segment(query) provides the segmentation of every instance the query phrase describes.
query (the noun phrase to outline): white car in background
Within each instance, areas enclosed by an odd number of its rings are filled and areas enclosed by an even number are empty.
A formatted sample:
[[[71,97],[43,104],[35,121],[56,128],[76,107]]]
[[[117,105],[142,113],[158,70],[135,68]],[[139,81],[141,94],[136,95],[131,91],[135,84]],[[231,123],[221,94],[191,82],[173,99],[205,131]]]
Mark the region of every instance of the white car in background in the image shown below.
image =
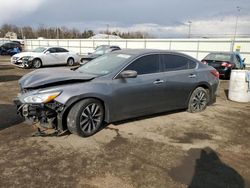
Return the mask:
[[[79,62],[80,58],[78,54],[74,52],[71,52],[61,47],[39,47],[34,50],[30,52],[24,52],[13,55],[11,59],[11,63],[22,68],[31,68],[31,67],[35,68],[39,68],[43,66],[52,65],[61,65],[66,64],[70,66],[72,66],[77,62]]]

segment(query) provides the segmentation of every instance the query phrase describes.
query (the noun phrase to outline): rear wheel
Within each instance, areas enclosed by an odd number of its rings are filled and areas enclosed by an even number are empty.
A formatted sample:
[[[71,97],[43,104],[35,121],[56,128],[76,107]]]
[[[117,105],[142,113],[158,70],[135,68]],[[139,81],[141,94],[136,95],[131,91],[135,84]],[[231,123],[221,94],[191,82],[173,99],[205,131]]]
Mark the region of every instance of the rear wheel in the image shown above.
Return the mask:
[[[195,89],[192,94],[189,100],[188,108],[188,112],[194,113],[199,112],[200,112],[206,109],[209,99],[209,94],[207,90],[201,87],[199,87]]]
[[[84,99],[73,106],[70,111],[67,118],[67,122],[68,130],[72,133],[76,134],[83,137],[87,137],[92,135],[96,133],[102,125],[104,117],[104,110],[103,106],[101,102],[95,99]]]
[[[42,67],[42,63],[40,59],[34,59],[32,64],[34,68],[36,68],[37,69]]]

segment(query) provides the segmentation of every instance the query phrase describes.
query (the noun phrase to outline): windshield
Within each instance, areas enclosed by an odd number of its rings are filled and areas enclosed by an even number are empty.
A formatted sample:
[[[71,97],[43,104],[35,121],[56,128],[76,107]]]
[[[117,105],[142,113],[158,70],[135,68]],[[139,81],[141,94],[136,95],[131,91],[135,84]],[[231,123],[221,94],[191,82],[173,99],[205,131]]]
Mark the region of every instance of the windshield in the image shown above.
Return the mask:
[[[93,52],[93,54],[102,55],[105,53],[103,49],[99,49],[101,50],[97,50]]]
[[[93,54],[102,55],[111,51],[112,50],[108,47],[110,46],[102,45],[100,47],[99,45],[96,49],[93,53]]]
[[[210,54],[206,56],[205,59],[205,60],[209,60],[222,61],[231,61],[231,54]]]
[[[90,73],[88,74],[104,75],[108,74],[115,70],[116,68],[120,67],[123,63],[124,62],[132,56],[125,54],[114,54],[110,53],[95,59],[85,64],[78,69],[79,72]]]
[[[45,51],[47,49],[43,47],[39,47],[35,49],[31,52],[35,52],[40,53]]]

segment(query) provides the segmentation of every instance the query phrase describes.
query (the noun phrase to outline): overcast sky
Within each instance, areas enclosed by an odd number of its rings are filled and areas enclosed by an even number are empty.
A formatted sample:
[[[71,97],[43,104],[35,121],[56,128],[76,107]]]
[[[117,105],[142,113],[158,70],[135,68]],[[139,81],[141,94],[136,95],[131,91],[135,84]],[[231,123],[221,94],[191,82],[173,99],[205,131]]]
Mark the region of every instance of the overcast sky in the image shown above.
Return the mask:
[[[191,33],[193,36],[197,35],[222,34],[229,35],[234,33],[236,18],[236,14],[239,14],[238,34],[250,34],[250,0],[161,0],[0,0],[0,24],[8,23],[9,24],[15,24],[21,26],[29,26],[36,27],[40,25],[49,26],[62,26],[75,27],[81,30],[90,29],[97,31],[106,29],[106,25],[109,24],[111,30],[134,31],[138,30],[152,33],[156,37],[186,37],[188,34],[188,21],[192,21],[191,28]],[[241,9],[238,13],[237,9],[238,5]]]

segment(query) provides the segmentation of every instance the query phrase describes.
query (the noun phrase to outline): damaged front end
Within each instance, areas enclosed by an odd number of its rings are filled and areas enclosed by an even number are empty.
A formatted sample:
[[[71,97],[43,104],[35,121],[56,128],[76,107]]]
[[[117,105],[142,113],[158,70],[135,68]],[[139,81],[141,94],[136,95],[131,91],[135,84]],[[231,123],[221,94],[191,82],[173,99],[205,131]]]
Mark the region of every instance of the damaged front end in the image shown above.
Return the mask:
[[[14,100],[15,105],[16,104],[18,113],[22,116],[31,121],[35,123],[39,123],[42,127],[55,129],[59,134],[67,130],[65,118],[65,113],[67,110],[66,103],[68,99],[69,101],[69,96],[66,97],[64,89],[68,86],[75,84],[87,82],[93,80],[97,75],[85,74],[78,71],[73,71],[68,69],[62,68],[54,69],[44,68],[46,69],[36,70],[31,72],[23,76],[19,81],[20,92]]]
[[[12,64],[21,68],[28,68],[32,67],[32,63],[34,58],[30,56],[26,56],[22,57],[18,58],[20,57],[13,57],[11,58],[11,62]]]
[[[64,109],[64,105],[60,103],[55,100],[54,99],[61,94],[61,91],[45,92],[47,91],[33,92],[32,91],[26,93],[22,92],[22,93],[18,95],[18,97],[14,99],[14,103],[16,104],[17,108],[17,113],[23,117],[27,120],[32,122],[35,123],[39,123],[40,126],[47,129],[55,129],[58,133],[63,131],[63,127],[59,126],[58,120],[60,116]]]

